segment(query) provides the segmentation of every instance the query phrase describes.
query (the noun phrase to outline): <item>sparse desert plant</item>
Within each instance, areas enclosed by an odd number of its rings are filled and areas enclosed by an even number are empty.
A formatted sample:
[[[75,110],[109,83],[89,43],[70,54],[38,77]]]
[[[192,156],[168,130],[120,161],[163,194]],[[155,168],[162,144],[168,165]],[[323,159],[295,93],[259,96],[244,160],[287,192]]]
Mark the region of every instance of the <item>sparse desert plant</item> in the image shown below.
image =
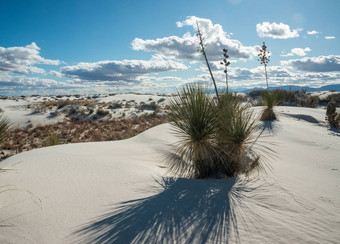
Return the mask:
[[[228,176],[234,176],[238,173],[242,172],[246,172],[259,164],[259,155],[253,150],[252,146],[254,142],[253,136],[258,129],[256,125],[256,121],[248,104],[243,104],[239,98],[233,94],[229,93],[221,94],[221,106],[219,106],[217,111],[219,122],[218,141],[221,151],[222,156],[219,160],[223,160],[220,164],[222,173]]]
[[[336,110],[336,102],[334,98],[333,98],[331,102],[328,103],[327,108],[326,115],[326,119],[332,128],[339,129],[340,127],[340,115]]]
[[[339,129],[340,127],[340,114],[337,112],[333,113],[332,115],[328,116],[328,119],[327,119],[329,123],[332,128]]]
[[[101,109],[103,108],[98,108],[97,110],[97,114],[100,116],[107,116],[110,112],[107,110]]]
[[[240,100],[234,95],[230,93],[220,95],[220,103],[213,99],[211,95],[204,93],[203,87],[192,85],[188,85],[176,96],[171,99],[168,114],[169,120],[180,140],[173,153],[169,156],[168,161],[169,169],[178,175],[199,178],[222,175],[231,177],[243,172],[259,163],[259,158],[252,148],[253,136],[257,129],[256,123],[248,106],[242,104]]]
[[[45,147],[57,145],[62,144],[62,140],[60,139],[59,135],[55,133],[51,133],[43,142],[43,146]]]
[[[6,133],[9,128],[10,124],[9,120],[6,118],[2,116],[4,115],[0,114],[0,144],[2,144],[6,138]]]
[[[306,100],[306,104],[305,105],[306,107],[310,107],[314,108],[318,105],[319,101],[320,100],[318,96],[314,95],[309,95]]]
[[[200,178],[207,177],[215,171],[215,165],[214,161],[215,155],[218,155],[217,145],[217,141],[215,136],[218,128],[218,121],[216,117],[214,103],[210,97],[204,93],[203,88],[199,86],[188,85],[176,96],[170,100],[170,110],[168,116],[170,121],[173,126],[175,133],[179,136],[180,141],[175,152],[169,156],[169,169],[178,175],[187,176],[194,178]]]
[[[277,117],[274,111],[274,106],[276,106],[280,101],[277,94],[275,92],[269,91],[264,91],[262,95],[263,99],[264,102],[266,106],[262,112],[260,120],[276,120],[277,118]]]
[[[339,108],[340,104],[340,92],[338,93],[334,93],[329,95],[324,99],[323,99],[319,102],[327,103],[331,101],[335,102],[336,106],[338,106]]]

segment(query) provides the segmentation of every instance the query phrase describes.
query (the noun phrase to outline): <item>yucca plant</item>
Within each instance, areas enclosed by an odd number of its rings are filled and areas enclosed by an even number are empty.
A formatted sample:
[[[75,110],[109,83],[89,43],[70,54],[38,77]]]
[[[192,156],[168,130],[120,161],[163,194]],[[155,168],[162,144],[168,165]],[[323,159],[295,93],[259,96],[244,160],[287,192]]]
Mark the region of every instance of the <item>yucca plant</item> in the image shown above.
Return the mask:
[[[6,133],[10,125],[10,123],[8,119],[2,116],[4,115],[0,114],[0,143],[1,145],[6,138]]]
[[[221,95],[221,106],[218,113],[219,123],[219,145],[225,148],[221,151],[225,154],[225,159],[223,163],[224,168],[222,172],[228,176],[235,176],[238,172],[245,171],[247,167],[252,167],[258,162],[259,158],[252,148],[253,140],[254,142],[253,136],[257,130],[256,121],[254,118],[253,113],[250,109],[249,105],[243,105],[239,99],[234,95],[230,93]],[[256,155],[252,160],[249,156],[251,155]]]
[[[264,91],[262,94],[263,100],[266,106],[262,112],[260,120],[276,120],[277,118],[277,117],[274,111],[274,106],[278,105],[280,102],[280,100],[277,93],[276,92],[268,91]]]
[[[175,133],[179,136],[180,140],[175,153],[170,156],[169,161],[169,166],[170,170],[179,175],[184,176],[184,175],[195,178],[202,178],[211,174],[215,171],[214,158],[217,152],[217,141],[215,137],[218,127],[218,123],[215,112],[215,105],[212,98],[208,95],[205,94],[202,86],[190,85],[184,86],[182,92],[178,92],[177,96],[170,100],[170,111],[168,115],[170,122],[173,126]]]
[[[175,132],[179,136],[180,140],[176,147],[175,151],[170,156],[168,161],[169,169],[179,176],[188,176],[194,178],[202,178],[210,176],[224,175],[232,177],[245,170],[244,162],[247,161],[247,165],[253,164],[258,161],[258,157],[252,159],[252,162],[249,161],[249,155],[257,155],[253,152],[251,144],[253,135],[257,127],[248,106],[242,105],[240,101],[231,93],[221,94],[220,104],[208,94],[204,94],[204,90],[201,86],[187,85],[177,96],[170,100],[169,112],[168,116]]]

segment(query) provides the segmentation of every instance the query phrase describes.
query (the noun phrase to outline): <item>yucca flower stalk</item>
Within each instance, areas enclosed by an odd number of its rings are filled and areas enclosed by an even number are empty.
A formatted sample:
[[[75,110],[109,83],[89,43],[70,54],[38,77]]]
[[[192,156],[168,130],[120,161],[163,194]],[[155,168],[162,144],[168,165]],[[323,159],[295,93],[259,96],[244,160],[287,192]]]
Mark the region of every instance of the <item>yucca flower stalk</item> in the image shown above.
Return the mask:
[[[267,88],[268,90],[268,83],[267,68],[266,70],[267,65],[270,61],[269,56],[270,58],[270,53],[271,52],[267,51],[267,45],[266,47],[265,42],[263,42],[263,44],[259,54],[258,53],[259,58],[258,60],[264,65],[265,71],[265,75]]]
[[[227,68],[230,64],[231,62],[227,60],[229,57],[228,53],[227,55],[228,50],[227,49],[223,49],[223,54],[224,58],[222,62],[219,63],[224,66],[225,70],[224,68],[224,72],[226,75],[226,88],[227,90],[226,89],[227,94],[229,92],[228,85],[228,75]]]
[[[219,95],[218,92],[215,80],[209,64],[208,59],[206,55],[205,47],[204,42],[203,36],[200,30],[198,22],[196,21],[197,28],[197,32],[196,36],[198,37],[200,46],[200,51],[204,57],[205,59],[206,64],[208,68],[211,78],[212,79],[215,90],[218,103],[220,103]]]

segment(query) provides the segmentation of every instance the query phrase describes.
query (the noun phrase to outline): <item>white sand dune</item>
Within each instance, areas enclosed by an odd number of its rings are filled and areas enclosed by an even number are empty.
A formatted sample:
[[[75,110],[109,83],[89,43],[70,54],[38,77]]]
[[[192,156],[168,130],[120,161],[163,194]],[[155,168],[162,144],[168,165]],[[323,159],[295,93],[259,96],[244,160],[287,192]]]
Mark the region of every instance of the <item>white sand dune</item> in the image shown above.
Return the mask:
[[[265,124],[265,131],[261,141],[276,144],[270,146],[276,153],[277,157],[269,161],[273,171],[267,171],[267,176],[255,174],[249,178],[196,180],[183,178],[177,179],[165,174],[164,157],[178,139],[171,132],[171,127],[167,124],[153,128],[133,138],[121,141],[62,145],[34,150],[16,155],[0,163],[0,168],[7,170],[0,173],[0,243],[228,243],[340,243],[340,133],[328,129],[324,122],[325,110],[290,107],[278,107],[279,121]]]

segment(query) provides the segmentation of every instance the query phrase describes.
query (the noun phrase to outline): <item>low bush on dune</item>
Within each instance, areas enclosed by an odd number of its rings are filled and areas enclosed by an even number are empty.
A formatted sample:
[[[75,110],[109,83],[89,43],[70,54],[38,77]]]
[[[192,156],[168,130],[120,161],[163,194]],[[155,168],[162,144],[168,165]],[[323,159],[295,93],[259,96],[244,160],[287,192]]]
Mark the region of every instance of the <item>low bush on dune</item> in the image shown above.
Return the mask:
[[[340,127],[340,115],[336,110],[336,102],[334,98],[333,98],[331,102],[328,103],[326,113],[326,119],[328,122],[331,128],[339,129]]]
[[[170,101],[168,116],[175,133],[179,136],[180,140],[175,147],[174,151],[169,157],[167,162],[171,171],[178,175],[194,178],[216,177],[223,176],[233,177],[242,172],[246,172],[259,163],[259,155],[252,148],[253,136],[257,129],[254,118],[247,105],[243,105],[234,95],[228,93],[220,95],[220,103],[217,103],[215,99],[210,95],[204,93],[204,89],[200,86],[194,85],[188,85],[174,97]]]
[[[6,133],[9,128],[10,124],[9,120],[6,118],[2,116],[4,115],[0,114],[0,144],[2,144],[6,138],[7,134]]]
[[[103,108],[98,108],[97,110],[97,114],[100,116],[106,116],[110,114],[111,113],[107,110],[101,109]]]
[[[277,117],[274,111],[274,107],[280,103],[280,100],[279,95],[277,92],[273,91],[263,91],[262,95],[265,106],[266,106],[262,112],[260,120],[276,120],[277,118]]]
[[[54,145],[58,145],[63,143],[63,141],[61,140],[59,135],[55,133],[51,133],[43,142],[43,147],[54,146]]]

